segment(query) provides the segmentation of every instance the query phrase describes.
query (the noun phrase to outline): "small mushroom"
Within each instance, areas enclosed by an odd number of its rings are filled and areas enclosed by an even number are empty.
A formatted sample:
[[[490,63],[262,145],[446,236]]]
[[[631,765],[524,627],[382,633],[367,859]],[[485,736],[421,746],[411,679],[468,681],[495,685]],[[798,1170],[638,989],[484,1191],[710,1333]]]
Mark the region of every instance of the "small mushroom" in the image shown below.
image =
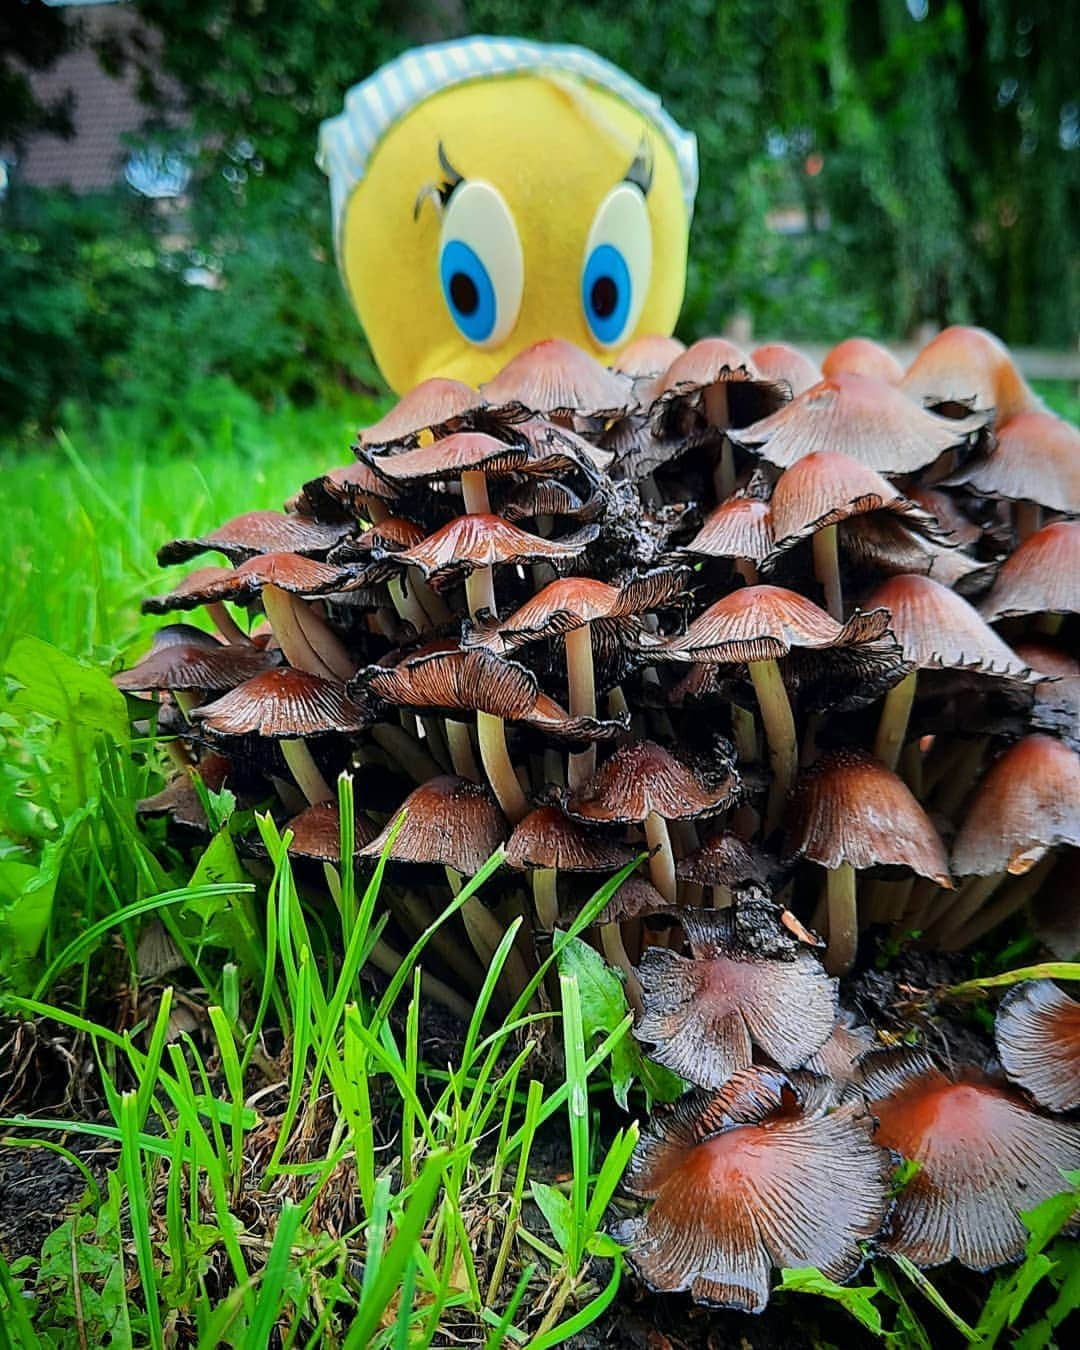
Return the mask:
[[[808,858],[826,869],[825,911],[828,919],[828,947],[824,964],[831,974],[844,974],[854,962],[857,943],[856,871],[878,865],[906,867],[946,888],[952,887],[944,847],[931,821],[901,779],[863,750],[846,749],[829,752],[800,774],[788,809],[786,853]]]
[[[486,405],[484,400],[472,387],[453,379],[437,377],[423,381],[408,392],[380,419],[359,433],[359,445],[367,450],[391,446],[396,447],[415,445],[425,433],[435,437],[447,435],[468,425]]]
[[[690,557],[700,556],[736,559],[736,568],[749,584],[757,583],[757,565],[775,551],[775,541],[770,502],[748,495],[735,494],[711,510],[697,534],[679,552]]]
[[[671,336],[647,334],[634,339],[626,346],[612,364],[612,370],[628,377],[634,381],[653,380],[667,369],[686,349],[682,342]]]
[[[165,566],[184,562],[202,552],[218,551],[235,563],[261,553],[294,553],[316,557],[324,555],[349,532],[349,525],[321,523],[305,516],[267,510],[249,512],[234,518],[204,536],[174,540],[159,549],[157,558],[160,565]]]
[[[305,483],[297,503],[318,515],[344,513],[373,521],[381,521],[389,515],[389,504],[401,496],[400,489],[381,477],[362,459],[331,471]]]
[[[916,402],[952,417],[962,418],[970,412],[994,413],[999,425],[1021,412],[1038,408],[1038,402],[1024,381],[1006,348],[996,337],[982,329],[957,325],[943,330],[919,352],[904,376],[901,387],[906,395]]]
[[[1056,1112],[1071,1111],[1080,1105],[1080,1005],[1051,980],[1040,979],[1022,982],[1012,987],[1001,1001],[995,1021],[995,1040],[1000,1061],[1008,1077],[1029,1092],[1040,1105]]]
[[[334,865],[341,861],[341,820],[337,802],[323,801],[307,807],[304,811],[288,820],[282,828],[292,835],[288,850],[293,856]],[[354,828],[355,853],[359,856],[360,850],[374,838],[377,832],[374,825],[365,813],[356,813]]]
[[[556,806],[545,806],[534,810],[516,825],[506,846],[505,862],[512,869],[530,871],[538,918],[543,928],[551,930],[558,921],[557,881],[559,871],[584,872],[614,872],[632,860],[635,852],[603,829],[591,828],[569,818]]]
[[[697,1302],[760,1313],[768,1301],[770,1269],[812,1266],[835,1282],[855,1275],[864,1260],[863,1244],[877,1236],[889,1209],[889,1156],[871,1142],[869,1119],[851,1104],[825,1114],[807,1087],[772,1069],[756,1067],[741,1071],[717,1093],[692,1092],[666,1111],[658,1111],[640,1136],[623,1182],[630,1194],[654,1202],[646,1214],[618,1223],[612,1235],[627,1247],[630,1263],[650,1288],[660,1292],[689,1291]]]
[[[836,1089],[843,1089],[857,1076],[859,1062],[875,1046],[875,1036],[871,1028],[858,1022],[854,1014],[847,1009],[840,1009],[830,1035],[821,1048],[806,1060],[804,1069],[829,1081]]]
[[[904,374],[904,367],[891,352],[872,340],[862,337],[852,337],[840,342],[829,351],[822,362],[822,375],[828,379],[840,374],[852,374],[872,378],[893,386],[901,384]]]
[[[1058,521],[1042,528],[1030,536],[1004,562],[989,594],[979,608],[988,623],[1007,617],[1035,614],[1051,615],[1080,612],[1080,521]]]
[[[627,379],[606,369],[594,358],[564,339],[549,339],[537,343],[514,356],[491,381],[482,386],[482,392],[493,409],[508,409],[516,406],[572,426],[577,419],[610,419],[628,412],[633,400]]]
[[[858,1088],[878,1122],[875,1141],[920,1166],[900,1192],[882,1248],[903,1255],[920,1267],[939,1265],[953,1259],[974,1270],[985,1270],[1020,1258],[1030,1236],[1019,1215],[1066,1189],[1062,1172],[1080,1167],[1080,1127],[1038,1114],[1015,1090],[969,1065],[947,1075],[922,1050],[875,1051],[861,1062]]]
[[[276,654],[249,645],[225,644],[202,630],[186,625],[169,625],[155,632],[150,651],[132,667],[113,676],[113,682],[121,691],[136,692],[169,690],[186,713],[200,701],[198,695],[206,691],[226,691],[276,666],[278,662]]]
[[[712,888],[716,894],[718,908],[731,903],[731,890],[749,884],[764,888],[769,882],[769,873],[765,860],[740,836],[729,831],[720,831],[707,838],[704,844],[677,863],[676,876],[679,881]]]
[[[750,353],[750,360],[764,379],[778,386],[787,388],[791,397],[796,397],[821,380],[822,373],[810,358],[798,349],[787,344],[778,342],[759,346]]]

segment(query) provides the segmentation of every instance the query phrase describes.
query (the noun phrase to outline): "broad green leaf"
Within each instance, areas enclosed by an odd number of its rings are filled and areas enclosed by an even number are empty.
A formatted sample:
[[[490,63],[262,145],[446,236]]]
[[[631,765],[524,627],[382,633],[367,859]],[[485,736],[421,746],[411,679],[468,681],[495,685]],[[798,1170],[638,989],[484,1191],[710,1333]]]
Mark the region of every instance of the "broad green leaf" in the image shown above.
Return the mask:
[[[530,1183],[533,1199],[541,1211],[560,1249],[565,1252],[572,1241],[573,1215],[570,1201],[564,1193],[549,1185],[534,1181]]]
[[[790,1292],[812,1294],[830,1299],[840,1304],[866,1328],[876,1335],[881,1335],[883,1330],[882,1317],[872,1300],[882,1291],[877,1286],[845,1286],[837,1284],[812,1266],[807,1268],[785,1269],[781,1271],[781,1288]]]
[[[101,669],[85,666],[46,642],[34,637],[23,636],[14,643],[5,666],[5,674],[20,686],[12,696],[11,706],[19,712],[36,713],[53,721],[94,733],[102,733],[119,744],[126,744],[129,737],[128,718],[124,698]]]

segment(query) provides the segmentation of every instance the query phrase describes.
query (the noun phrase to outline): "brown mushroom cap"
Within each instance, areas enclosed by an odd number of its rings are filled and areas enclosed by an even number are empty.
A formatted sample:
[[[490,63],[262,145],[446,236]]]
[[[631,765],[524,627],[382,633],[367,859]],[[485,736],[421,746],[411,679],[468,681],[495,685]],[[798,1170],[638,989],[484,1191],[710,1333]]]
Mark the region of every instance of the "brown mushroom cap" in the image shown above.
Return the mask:
[[[787,854],[806,857],[830,870],[846,864],[862,870],[878,864],[902,866],[937,881],[943,887],[951,886],[945,849],[928,816],[901,779],[863,750],[843,749],[826,753],[799,776],[789,804],[787,819]]]
[[[704,885],[733,887],[752,882],[758,885],[766,885],[769,879],[768,869],[764,860],[739,836],[729,831],[719,831],[706,840],[705,844],[678,862],[675,870],[678,880]]]
[[[686,350],[685,345],[675,337],[652,334],[645,334],[631,341],[620,353],[611,366],[614,371],[636,380],[657,376],[664,372],[680,354]]]
[[[452,434],[430,443],[393,455],[373,456],[369,462],[376,473],[392,482],[434,481],[459,477],[463,472],[480,471],[494,475],[506,474],[520,469],[527,463],[530,453],[529,446],[523,443],[509,444],[483,432],[467,431]]]
[[[861,1065],[861,1090],[878,1122],[876,1141],[920,1166],[900,1192],[883,1247],[904,1255],[920,1266],[935,1266],[955,1258],[969,1268],[984,1270],[1020,1258],[1029,1235],[1019,1216],[1065,1188],[1062,1171],[1080,1167],[1080,1127],[1035,1113],[1019,1093],[969,1066],[952,1078],[937,1068],[924,1052],[908,1051],[871,1053]]]
[[[151,650],[136,665],[112,676],[115,687],[125,691],[174,690],[227,690],[279,664],[275,654],[247,645],[226,645],[201,630],[185,625],[169,625],[154,634]]]
[[[369,500],[388,502],[400,497],[400,489],[380,476],[362,459],[348,464],[306,482],[299,499],[313,512],[343,511],[361,516],[368,508]]]
[[[680,552],[689,555],[740,558],[760,562],[774,551],[775,545],[770,502],[747,496],[733,496],[713,509],[706,518],[697,534]]]
[[[1038,613],[1080,613],[1080,521],[1059,521],[1046,526],[1029,536],[1003,564],[992,589],[980,607],[983,616],[989,623],[1005,617]]]
[[[537,343],[514,356],[494,378],[482,387],[485,398],[494,407],[520,406],[532,412],[552,416],[611,417],[628,411],[633,399],[628,381],[604,368],[597,360],[565,339],[549,339]]]
[[[696,1301],[757,1313],[768,1303],[771,1268],[813,1266],[835,1281],[850,1278],[864,1261],[860,1244],[876,1236],[889,1209],[889,1156],[871,1142],[869,1120],[850,1104],[826,1115],[800,1100],[802,1089],[771,1068],[749,1068],[736,1075],[719,1093],[690,1093],[665,1112],[658,1111],[640,1136],[623,1182],[632,1194],[655,1201],[647,1214],[617,1224],[613,1236],[627,1246],[630,1263],[649,1287],[662,1292],[689,1290]]]
[[[782,473],[775,486],[771,500],[772,525],[777,550],[784,550],[826,528],[853,517],[881,510],[907,517],[909,523],[932,535],[942,533],[937,522],[878,473],[851,457],[835,451],[818,451],[799,459]]]
[[[173,540],[158,550],[157,561],[163,566],[184,562],[202,552],[218,551],[235,563],[261,553],[298,553],[307,556],[323,555],[344,537],[350,527],[344,524],[330,524],[316,521],[307,516],[266,510],[249,512],[230,520],[203,537]]]
[[[1049,979],[1017,983],[1001,1000],[995,1022],[995,1039],[999,1058],[1007,1076],[1031,1093],[1040,1105],[1059,1112],[1072,1110],[1080,1105],[1080,1004]]]
[[[844,1087],[855,1078],[859,1061],[875,1046],[875,1037],[872,1028],[858,1023],[851,1011],[841,1009],[828,1039],[805,1063],[804,1068],[808,1071],[831,1080],[837,1087]]]
[[[670,918],[680,912],[677,907],[672,907],[658,889],[638,871],[628,876],[618,887],[595,919],[595,925],[601,927],[610,923],[618,923],[657,917]]]
[[[289,851],[293,856],[337,864],[341,859],[340,829],[342,824],[337,803],[327,801],[310,806],[286,822],[282,830],[289,830],[293,837],[289,845]],[[376,828],[368,816],[357,812],[354,825],[354,847],[357,854],[377,833]]]
[[[884,637],[889,627],[889,614],[882,610],[855,614],[844,625],[837,622],[818,606],[796,592],[767,584],[738,588],[707,609],[689,625],[686,632],[649,647],[650,655],[662,660],[704,662],[747,662],[779,659],[796,647],[819,648],[868,644]]]
[[[189,578],[167,596],[146,602],[145,608],[168,605],[171,610],[189,610],[205,604],[227,601],[242,604],[257,598],[264,586],[270,585],[299,596],[317,596],[354,589],[368,579],[363,574],[342,565],[332,565],[293,553],[268,553],[251,557],[233,569],[213,569],[196,584]]]
[[[642,403],[649,407],[654,426],[662,430],[666,427],[674,410],[683,405],[701,406],[702,394],[711,387],[722,384],[729,387],[729,399],[735,399],[735,405],[729,405],[729,419],[733,425],[741,425],[772,412],[784,401],[785,393],[779,386],[761,375],[748,356],[732,343],[722,338],[706,337],[697,341],[673,361],[664,373],[641,392]]]
[[[650,948],[643,954],[637,973],[643,989],[644,1008],[634,1027],[634,1036],[648,1047],[650,1057],[701,1088],[720,1088],[739,1070],[751,1065],[755,1046],[783,1069],[796,1069],[823,1046],[833,1028],[837,1012],[837,982],[826,974],[818,958],[791,938],[764,906],[757,906],[749,941],[737,910],[678,912],[693,955],[690,960],[667,948]]]
[[[857,568],[887,575],[919,574],[931,576],[945,586],[954,587],[988,571],[988,565],[970,557],[954,545],[941,543],[909,528],[902,517],[886,512],[879,512],[853,520],[841,521],[838,527],[838,542],[843,555]]]
[[[191,829],[208,830],[208,823],[201,799],[192,780],[191,772],[183,771],[168,781],[161,791],[136,803],[136,814],[149,816],[166,815],[175,824]],[[219,754],[207,753],[192,767],[210,792],[221,792],[233,773],[233,766],[229,759]]]
[[[513,523],[546,515],[561,516],[584,521],[593,520],[603,510],[603,500],[597,493],[585,498],[563,483],[553,479],[531,477],[514,486],[509,495],[502,498],[499,513]]]
[[[205,603],[205,596],[218,585],[225,584],[233,575],[235,569],[223,567],[196,568],[185,577],[170,591],[164,595],[147,597],[141,602],[141,611],[147,614],[162,614],[196,608]]]
[[[953,847],[953,867],[958,875],[989,875],[1004,871],[1017,875],[1028,871],[1050,848],[1061,844],[1080,845],[1080,754],[1051,737],[1035,733],[1015,743],[993,763],[979,785]]]
[[[391,861],[434,864],[449,867],[467,876],[475,874],[507,837],[507,824],[493,796],[486,787],[452,775],[444,775],[432,779],[412,791],[381,832],[358,852],[362,856],[376,859],[381,856],[401,812],[405,811],[405,818],[395,837],[388,856]]]
[[[882,473],[910,473],[931,463],[945,451],[967,442],[982,428],[985,418],[945,419],[919,408],[892,386],[865,376],[842,374],[819,383],[765,419],[730,434],[732,439],[745,449],[755,450],[771,463],[786,468],[807,455],[821,450],[838,451]]]
[[[1080,514],[1080,430],[1052,414],[1040,411],[1021,412],[999,427],[996,433],[997,445],[988,457],[971,462],[945,480],[949,485],[964,485],[977,495],[1016,501],[1032,501],[1049,509],[1069,514]]]
[[[545,806],[532,811],[515,826],[506,847],[505,862],[516,870],[549,869],[576,872],[613,872],[630,862],[635,855],[634,851],[609,832],[585,826],[569,818],[557,806]]]
[[[750,353],[750,359],[762,378],[774,384],[788,387],[793,398],[797,396],[820,381],[823,374],[808,356],[796,348],[784,343],[773,343],[760,346]]]
[[[890,578],[880,585],[866,601],[868,607],[886,609],[891,615],[890,628],[903,650],[905,660],[919,668],[960,669],[1017,680],[1034,680],[1036,676],[1024,662],[984,621],[966,600],[928,576],[901,575]]]
[[[891,385],[899,385],[904,376],[904,368],[893,354],[876,342],[862,337],[853,337],[840,342],[829,351],[822,363],[822,375],[827,378],[842,374],[853,374],[873,378]]]
[[[485,407],[485,402],[477,392],[461,381],[438,377],[423,381],[407,393],[379,420],[359,433],[359,443],[367,449],[383,446],[415,443],[416,438],[425,431],[442,434],[454,431],[466,423],[470,415]]]
[[[728,763],[721,762],[707,773],[678,759],[651,740],[619,746],[602,765],[593,779],[580,790],[571,794],[566,803],[567,814],[586,823],[641,823],[653,812],[666,820],[695,818],[716,813],[732,803],[739,791],[739,779]]]
[[[943,531],[950,536],[952,542],[961,546],[977,543],[982,537],[982,529],[964,514],[952,496],[939,489],[920,484],[911,484],[906,489],[907,497],[928,514],[934,517]]]
[[[302,738],[337,733],[347,734],[359,731],[370,723],[368,711],[347,697],[345,686],[290,667],[279,667],[250,679],[215,701],[193,710],[191,716],[208,731],[224,736],[255,734],[270,738]]]
[[[429,578],[438,583],[448,583],[466,572],[507,562],[566,561],[579,555],[599,534],[597,525],[589,525],[558,540],[545,538],[522,531],[498,516],[487,514],[468,514],[457,517],[413,547],[390,555],[390,560],[418,568]]]
[[[901,387],[906,395],[918,403],[931,407],[940,406],[986,412],[995,410],[997,423],[1002,423],[1019,413],[1039,406],[1002,343],[987,330],[957,325],[945,329],[920,351],[905,374]]]

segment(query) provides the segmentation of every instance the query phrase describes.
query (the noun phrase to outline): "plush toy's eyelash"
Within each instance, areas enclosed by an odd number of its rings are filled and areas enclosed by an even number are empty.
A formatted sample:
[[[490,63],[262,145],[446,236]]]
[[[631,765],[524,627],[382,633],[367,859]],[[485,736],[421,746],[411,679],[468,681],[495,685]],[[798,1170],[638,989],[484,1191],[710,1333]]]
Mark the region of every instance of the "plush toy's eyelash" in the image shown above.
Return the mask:
[[[455,189],[465,180],[463,175],[454,168],[447,155],[443,144],[440,140],[437,149],[438,160],[445,177],[442,182],[426,184],[419,192],[414,205],[414,220],[417,219],[424,202],[430,198],[435,204],[437,212],[441,213],[449,201]]]
[[[652,185],[654,169],[654,164],[651,146],[644,138],[639,145],[637,152],[623,180],[633,184],[639,188],[644,196],[648,195]]]

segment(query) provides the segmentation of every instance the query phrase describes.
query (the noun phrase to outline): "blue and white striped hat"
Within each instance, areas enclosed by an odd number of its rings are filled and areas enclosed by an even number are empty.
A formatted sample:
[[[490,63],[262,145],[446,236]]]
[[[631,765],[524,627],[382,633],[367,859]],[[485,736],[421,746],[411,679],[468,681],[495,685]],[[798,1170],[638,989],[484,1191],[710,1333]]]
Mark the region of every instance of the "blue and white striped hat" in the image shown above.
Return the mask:
[[[481,78],[525,72],[574,77],[619,96],[655,126],[669,144],[677,160],[687,212],[691,215],[698,181],[696,136],[681,129],[663,108],[660,99],[614,65],[586,49],[571,45],[551,45],[519,39],[476,36],[413,49],[388,63],[346,93],[344,112],[321,123],[316,163],[329,178],[335,238],[339,238],[344,209],[349,196],[363,178],[373,151],[394,123],[429,96],[453,86]]]

